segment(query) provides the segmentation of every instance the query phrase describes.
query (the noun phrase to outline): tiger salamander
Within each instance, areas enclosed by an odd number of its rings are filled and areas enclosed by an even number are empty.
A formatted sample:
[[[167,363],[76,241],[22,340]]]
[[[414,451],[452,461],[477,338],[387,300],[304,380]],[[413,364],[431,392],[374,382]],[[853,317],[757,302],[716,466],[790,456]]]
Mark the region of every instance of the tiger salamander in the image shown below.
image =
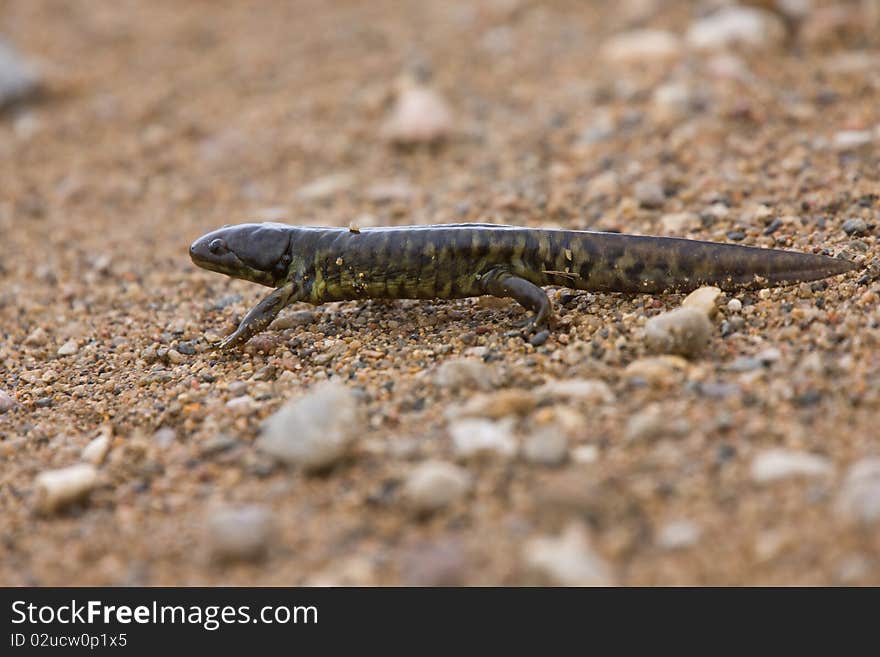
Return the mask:
[[[857,267],[850,261],[820,255],[685,239],[584,231],[541,229],[477,223],[357,229],[293,226],[277,223],[249,223],[223,227],[198,238],[190,248],[191,259],[199,267],[276,288],[246,314],[237,329],[217,346],[239,345],[267,327],[285,305],[300,301],[316,304],[331,301],[359,299],[451,299],[488,295],[512,298],[534,313],[529,326],[532,331],[547,328],[552,306],[542,286],[559,286],[587,291],[634,293],[686,292],[710,284],[725,290],[752,289],[808,281],[848,272]]]

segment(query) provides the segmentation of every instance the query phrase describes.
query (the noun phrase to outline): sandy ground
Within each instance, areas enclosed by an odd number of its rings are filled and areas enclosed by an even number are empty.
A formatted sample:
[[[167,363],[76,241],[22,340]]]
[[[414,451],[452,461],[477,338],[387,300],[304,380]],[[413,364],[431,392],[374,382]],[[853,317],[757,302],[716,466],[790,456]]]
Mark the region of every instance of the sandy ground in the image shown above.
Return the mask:
[[[16,403],[0,416],[0,583],[8,585],[383,584],[880,584],[880,484],[872,463],[880,454],[880,316],[874,272],[880,200],[880,43],[869,28],[871,2],[816,7],[795,32],[749,48],[693,50],[684,36],[710,3],[460,2],[91,2],[84,5],[31,0],[0,4],[4,35],[44,71],[45,95],[0,117],[0,386]],[[461,220],[683,236],[840,255],[865,265],[865,270],[819,283],[720,298],[708,350],[695,359],[649,360],[643,337],[645,320],[681,304],[681,296],[553,295],[558,313],[554,334],[538,348],[509,333],[522,310],[502,301],[371,302],[293,307],[287,328],[268,331],[241,352],[216,355],[204,336],[227,334],[266,289],[194,268],[186,253],[191,240],[220,225],[260,218],[312,225],[440,223]],[[254,446],[265,418],[329,377],[354,392],[365,413],[350,455],[317,476],[277,464]],[[445,143],[397,149],[381,134],[403,71],[431,69],[430,85],[449,102],[454,116]],[[522,456],[464,460],[455,450],[449,428],[468,401],[486,427],[506,426],[523,445],[541,427],[566,436],[565,462],[552,468]],[[51,514],[37,513],[36,476],[80,461],[83,448],[103,432],[111,444],[91,497]],[[459,464],[471,485],[433,515],[416,515],[402,493],[414,467],[431,458]],[[254,504],[274,531],[261,540],[264,557],[218,560],[217,513]],[[629,59],[607,46],[613,35],[647,27],[668,30],[677,39],[668,52]],[[538,385],[577,378],[594,382],[573,399],[539,396]],[[463,358],[478,364],[470,382],[437,379],[440,365]]]

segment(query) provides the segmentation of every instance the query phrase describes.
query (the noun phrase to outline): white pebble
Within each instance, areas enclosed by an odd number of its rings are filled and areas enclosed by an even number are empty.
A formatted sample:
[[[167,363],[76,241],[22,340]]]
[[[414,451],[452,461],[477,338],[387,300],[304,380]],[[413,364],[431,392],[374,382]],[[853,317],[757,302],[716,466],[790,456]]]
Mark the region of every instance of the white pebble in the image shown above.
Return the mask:
[[[678,520],[667,523],[658,531],[657,543],[660,547],[670,550],[683,549],[698,543],[701,533],[699,526],[688,520]]]
[[[854,463],[848,470],[839,494],[837,504],[838,512],[846,518],[869,525],[880,522],[880,458],[867,458]]]
[[[364,426],[360,405],[354,394],[344,385],[335,381],[321,384],[301,398],[289,402],[264,422],[262,429],[262,434],[257,442],[259,449],[288,464],[301,466],[307,470],[319,470],[327,467],[338,461],[345,455]]]
[[[248,395],[243,395],[234,398],[226,402],[226,407],[237,415],[246,415],[253,411],[255,407],[254,399]]]
[[[83,449],[81,453],[82,460],[97,466],[101,464],[108,453],[111,443],[109,432],[105,432],[88,443]]]
[[[412,508],[419,512],[431,512],[453,504],[463,498],[470,486],[470,476],[464,469],[453,464],[439,461],[429,461],[419,465],[409,473],[403,488],[404,495]]]
[[[11,103],[25,100],[39,89],[40,82],[38,75],[34,68],[20,56],[18,52],[4,42],[0,41],[0,109]]]
[[[446,361],[440,365],[435,374],[434,380],[437,385],[444,388],[456,389],[468,387],[474,387],[485,390],[492,386],[493,371],[489,366],[481,361],[472,359],[460,358]]]
[[[77,342],[73,339],[68,339],[62,346],[57,349],[57,355],[61,356],[65,356],[75,354],[79,348]]]
[[[41,327],[37,327],[25,338],[24,343],[25,345],[34,346],[41,346],[45,345],[48,339],[48,336],[45,330]]]
[[[652,94],[652,114],[657,120],[664,121],[684,117],[692,113],[698,105],[699,97],[693,88],[689,84],[672,82],[657,87]],[[662,200],[655,205],[662,204]],[[643,203],[647,207],[653,207],[648,205]]]
[[[15,399],[8,393],[4,390],[0,389],[0,414],[4,413],[10,410],[16,406]]]
[[[96,487],[98,479],[98,472],[93,464],[81,463],[64,468],[42,472],[35,478],[35,504],[38,511],[48,514],[56,512],[68,505],[85,498]]]
[[[655,403],[632,415],[627,422],[624,434],[626,440],[635,442],[649,440],[654,440],[665,437],[679,437],[687,434],[691,428],[690,423],[684,418],[671,415],[659,404]]]
[[[751,48],[765,48],[782,42],[786,35],[786,29],[781,20],[767,11],[746,7],[733,6],[723,8],[709,16],[694,21],[689,28],[686,37],[688,44],[696,49],[722,49],[732,46],[742,45]]]
[[[717,310],[716,302],[722,293],[719,288],[711,286],[708,286],[699,288],[688,294],[682,302],[682,307],[694,308],[704,313],[707,317],[711,317],[715,315]]]
[[[615,402],[615,397],[608,385],[603,381],[595,379],[570,379],[566,380],[551,380],[542,385],[535,390],[535,395],[542,399],[564,399],[581,401],[591,403],[598,403],[609,404]]]
[[[688,362],[680,356],[666,355],[662,356],[654,356],[642,358],[632,362],[624,369],[624,377],[628,379],[641,379],[652,385],[662,386],[673,382],[688,366]]]
[[[677,354],[682,356],[691,357],[701,354],[705,349],[710,339],[713,327],[705,313],[693,308],[679,308],[648,319],[645,326],[645,341],[648,348],[655,353],[666,354]]]
[[[840,151],[845,151],[854,150],[871,144],[875,138],[871,130],[848,130],[838,132],[833,136],[832,144],[835,150]]]
[[[602,56],[610,61],[623,63],[632,62],[639,64],[678,57],[682,52],[681,40],[674,33],[662,30],[652,29],[639,29],[618,34],[607,40],[603,45],[601,51]]]
[[[829,461],[823,457],[809,453],[777,448],[772,448],[758,454],[753,460],[751,466],[751,475],[753,480],[759,483],[768,483],[794,477],[824,477],[832,474],[833,469]]]
[[[226,507],[213,511],[209,516],[207,522],[211,554],[216,558],[223,560],[256,560],[264,557],[269,547],[274,530],[273,516],[266,508],[255,505],[250,506]]]
[[[665,214],[660,219],[660,223],[664,233],[672,235],[680,235],[697,228],[700,226],[699,216],[695,213],[691,212],[678,212]]]
[[[518,448],[516,440],[512,434],[513,418],[508,418],[498,421],[468,418],[454,422],[449,425],[449,432],[452,438],[456,454],[463,458],[476,458],[484,456],[506,458],[512,458],[516,453]]]
[[[662,186],[659,181],[652,179],[648,179],[637,182],[633,190],[635,197],[643,207],[650,208],[654,208],[661,207],[665,202],[665,193]]]
[[[556,586],[605,586],[614,585],[610,567],[591,547],[588,532],[579,522],[568,526],[560,536],[549,536],[533,538],[526,543],[523,550],[524,561],[529,569],[544,583]]]
[[[392,142],[404,144],[436,142],[443,139],[450,134],[452,127],[452,113],[446,101],[433,89],[420,85],[413,84],[404,88],[399,95],[390,115],[382,127],[381,132],[383,137]]]
[[[584,464],[590,464],[598,461],[600,454],[599,448],[595,445],[580,445],[571,450],[571,458],[575,463]]]
[[[527,461],[537,464],[551,466],[557,466],[563,464],[568,457],[568,438],[560,428],[546,427],[537,431],[525,439],[523,447],[523,453]]]
[[[728,310],[733,313],[739,313],[742,309],[742,302],[738,299],[734,298],[729,301],[727,305]]]

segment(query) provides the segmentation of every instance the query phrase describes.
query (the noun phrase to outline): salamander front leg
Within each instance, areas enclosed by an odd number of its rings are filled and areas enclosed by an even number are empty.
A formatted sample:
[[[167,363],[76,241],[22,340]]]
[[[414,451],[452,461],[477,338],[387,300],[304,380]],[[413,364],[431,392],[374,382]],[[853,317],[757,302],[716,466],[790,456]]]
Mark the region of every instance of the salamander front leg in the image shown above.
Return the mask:
[[[283,307],[298,300],[298,296],[295,292],[296,288],[292,283],[288,283],[269,294],[250,310],[234,332],[215,345],[217,348],[224,349],[244,343],[257,333],[265,329],[274,319]]]
[[[493,296],[512,298],[534,314],[524,328],[524,334],[534,333],[548,328],[548,324],[552,309],[548,296],[544,290],[525,279],[516,276],[506,271],[493,271],[483,277],[483,287],[486,293]]]

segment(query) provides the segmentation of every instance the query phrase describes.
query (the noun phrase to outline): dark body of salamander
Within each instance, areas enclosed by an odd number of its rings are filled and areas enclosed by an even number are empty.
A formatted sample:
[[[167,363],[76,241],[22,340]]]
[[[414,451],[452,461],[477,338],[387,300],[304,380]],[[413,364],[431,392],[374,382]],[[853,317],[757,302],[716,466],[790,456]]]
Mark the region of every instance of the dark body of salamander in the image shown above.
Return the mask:
[[[766,287],[818,279],[852,270],[856,266],[849,261],[818,255],[683,239],[596,232],[522,228],[489,224],[460,224],[374,228],[356,232],[348,229],[299,227],[273,223],[231,225],[203,236],[190,247],[192,260],[201,267],[278,288],[249,313],[240,326],[222,345],[240,343],[267,326],[283,306],[300,300],[315,304],[349,299],[462,298],[488,294],[515,299],[535,313],[533,328],[544,328],[550,316],[550,303],[541,286],[561,286],[585,291],[639,293],[686,292],[708,284],[727,290]]]

